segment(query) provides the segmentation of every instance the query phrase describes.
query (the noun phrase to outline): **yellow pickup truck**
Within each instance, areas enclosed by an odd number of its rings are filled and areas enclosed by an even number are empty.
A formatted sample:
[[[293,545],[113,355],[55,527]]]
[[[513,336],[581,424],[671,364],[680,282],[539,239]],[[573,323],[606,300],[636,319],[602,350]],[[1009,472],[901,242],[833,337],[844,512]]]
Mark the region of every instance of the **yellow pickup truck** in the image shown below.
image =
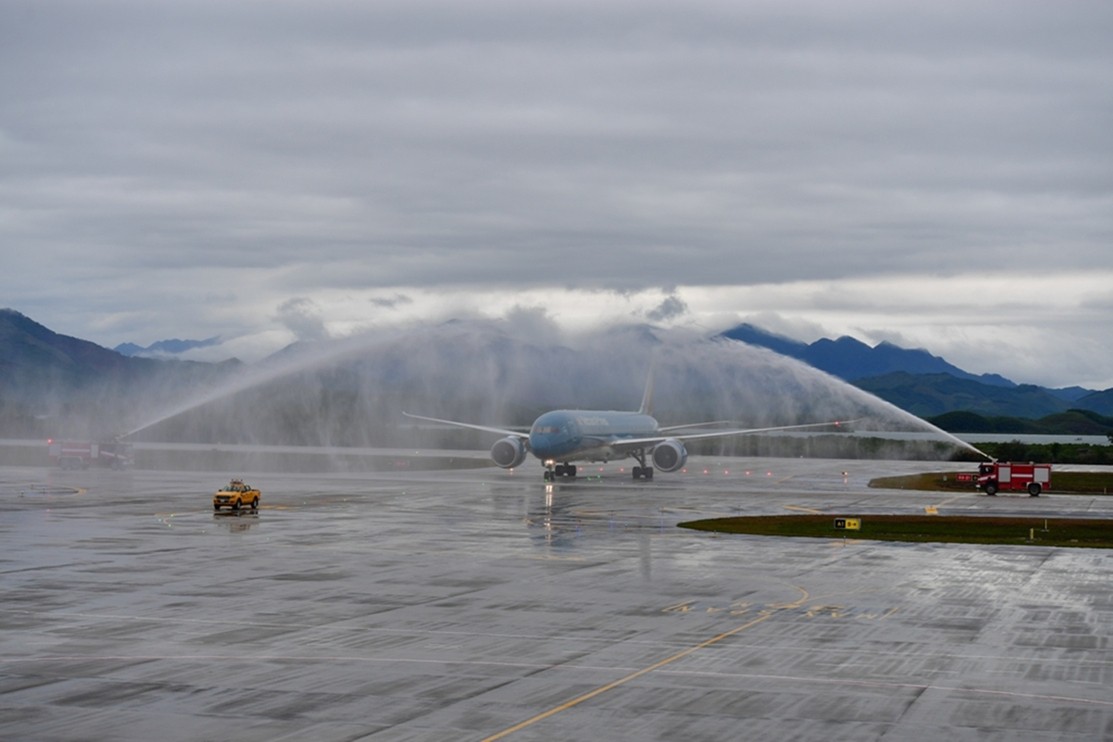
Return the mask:
[[[246,506],[250,506],[252,510],[257,510],[261,494],[259,490],[247,485],[240,479],[233,479],[229,484],[216,491],[213,496],[213,504],[214,510],[218,511],[226,505],[230,510],[237,511]]]

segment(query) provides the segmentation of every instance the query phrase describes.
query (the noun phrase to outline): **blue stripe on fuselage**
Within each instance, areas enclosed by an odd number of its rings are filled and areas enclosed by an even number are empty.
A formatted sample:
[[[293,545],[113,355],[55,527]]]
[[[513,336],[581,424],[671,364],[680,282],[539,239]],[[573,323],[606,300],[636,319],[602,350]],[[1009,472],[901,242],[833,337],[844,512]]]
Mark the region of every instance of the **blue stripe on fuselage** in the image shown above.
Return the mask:
[[[658,422],[651,416],[634,412],[583,410],[558,410],[544,413],[534,422],[529,435],[530,451],[541,460],[552,459],[562,461],[615,459],[626,455],[608,450],[610,445],[625,438],[638,438],[655,436],[658,431]]]

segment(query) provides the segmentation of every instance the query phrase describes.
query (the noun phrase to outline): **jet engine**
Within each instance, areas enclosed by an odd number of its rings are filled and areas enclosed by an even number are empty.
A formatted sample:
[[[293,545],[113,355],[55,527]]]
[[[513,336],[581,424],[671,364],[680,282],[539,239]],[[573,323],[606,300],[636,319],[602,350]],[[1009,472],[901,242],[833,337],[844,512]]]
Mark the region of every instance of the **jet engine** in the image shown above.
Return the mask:
[[[680,441],[675,439],[666,439],[654,447],[652,454],[652,462],[657,469],[664,472],[673,472],[678,470],[686,464],[688,453],[686,449]]]
[[[524,440],[513,436],[509,436],[496,442],[492,447],[490,453],[491,458],[496,465],[502,468],[514,468],[518,466],[526,459],[528,452]]]

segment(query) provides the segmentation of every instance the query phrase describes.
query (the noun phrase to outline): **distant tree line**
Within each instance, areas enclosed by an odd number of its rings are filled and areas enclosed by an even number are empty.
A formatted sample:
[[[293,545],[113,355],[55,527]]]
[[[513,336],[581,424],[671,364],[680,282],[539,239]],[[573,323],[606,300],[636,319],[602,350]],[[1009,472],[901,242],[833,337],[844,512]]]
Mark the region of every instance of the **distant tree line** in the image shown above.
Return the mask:
[[[1113,465],[1113,445],[1099,445],[1080,443],[1062,443],[1034,444],[1014,440],[1000,443],[979,443],[977,447],[993,458],[1002,461],[1032,461],[1042,463],[1058,463],[1104,465]]]
[[[928,422],[950,433],[976,433],[1042,435],[1105,435],[1113,442],[1113,419],[1088,410],[1073,409],[1050,415],[1037,419],[1001,416],[986,416],[966,411],[955,411],[928,418]]]
[[[1111,445],[1097,445],[1078,442],[1028,443],[1018,440],[979,443],[978,448],[993,458],[1004,461],[1036,461],[1041,462],[1104,465],[1113,465],[1113,419],[1088,410],[1072,409],[1065,412],[1053,414],[1039,419],[982,416],[976,413],[962,411],[950,412],[927,420],[942,429],[955,434],[984,433],[1007,435],[1105,436]],[[962,452],[956,458],[963,460],[973,460],[977,458],[973,453]]]

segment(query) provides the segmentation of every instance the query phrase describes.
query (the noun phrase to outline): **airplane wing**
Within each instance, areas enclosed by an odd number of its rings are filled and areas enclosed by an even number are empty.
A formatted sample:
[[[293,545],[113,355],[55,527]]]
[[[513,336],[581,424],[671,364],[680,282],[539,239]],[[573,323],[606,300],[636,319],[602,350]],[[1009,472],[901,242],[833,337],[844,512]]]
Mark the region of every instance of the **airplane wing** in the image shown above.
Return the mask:
[[[740,435],[824,427],[838,427],[851,421],[833,421],[827,422],[757,428],[740,429],[676,435],[663,435],[639,438],[620,438],[609,443],[614,448],[620,450],[644,448],[656,445],[668,439],[683,441]],[[668,431],[669,427],[661,430]]]
[[[659,432],[666,432],[678,430],[697,428],[707,428],[731,424],[737,422],[732,420],[721,420],[717,421],[710,421],[699,423],[693,423],[669,426],[658,428]]]
[[[519,431],[473,424],[450,420],[421,416],[408,413],[403,411],[402,414],[407,417],[420,420],[439,423],[457,427],[465,428],[488,432],[526,439],[530,438],[528,432]]]

